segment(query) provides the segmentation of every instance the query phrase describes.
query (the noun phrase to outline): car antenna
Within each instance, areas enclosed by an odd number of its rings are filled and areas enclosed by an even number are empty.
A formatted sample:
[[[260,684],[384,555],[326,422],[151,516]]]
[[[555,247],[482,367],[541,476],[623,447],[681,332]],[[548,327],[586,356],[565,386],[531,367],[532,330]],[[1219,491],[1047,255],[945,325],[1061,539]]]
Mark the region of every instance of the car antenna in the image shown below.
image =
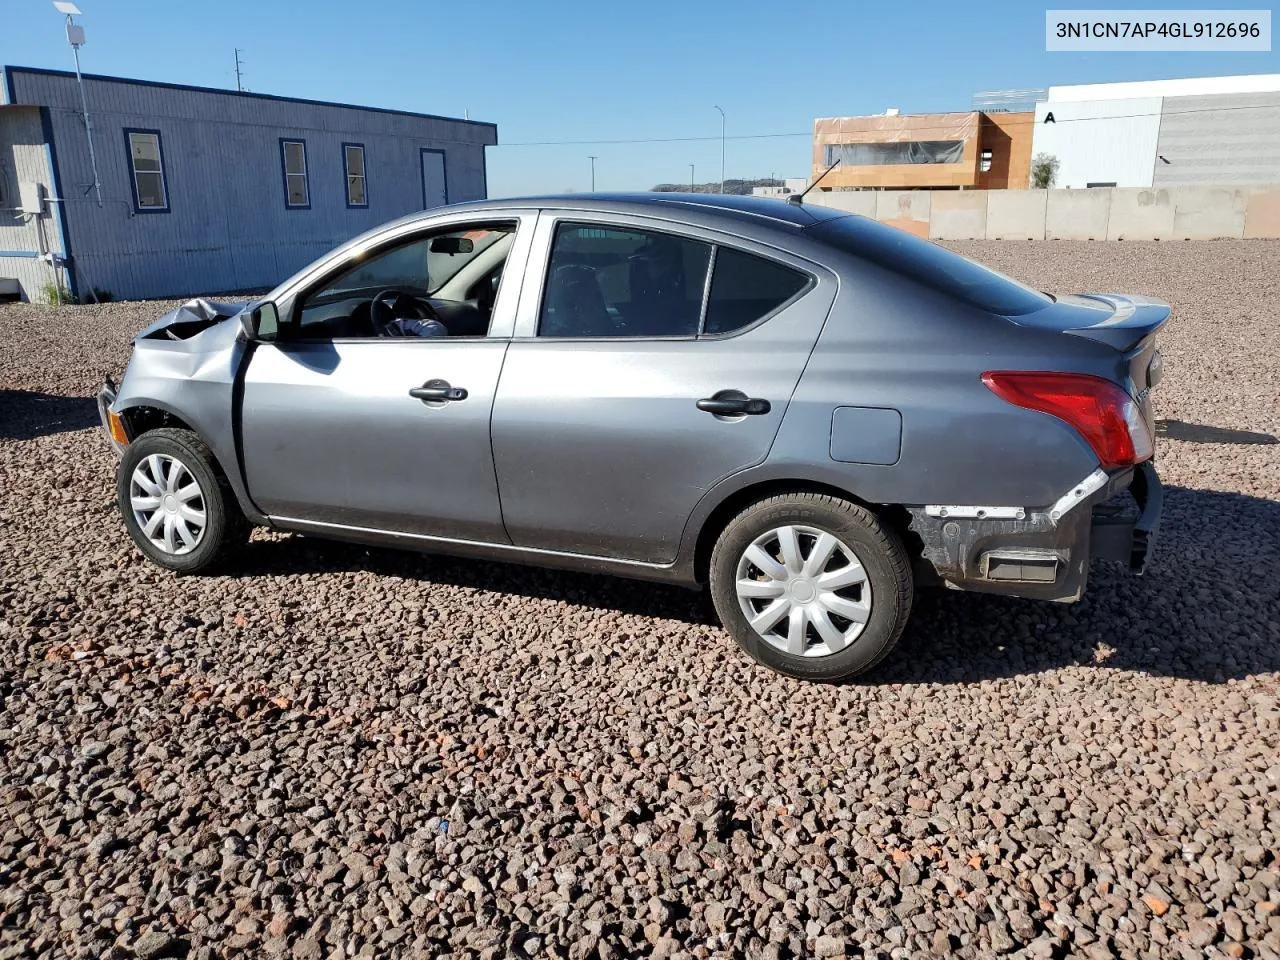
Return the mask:
[[[803,197],[809,192],[823,179],[841,162],[838,157],[826,170],[804,189],[801,193],[788,196],[787,201],[793,204],[802,205]]]

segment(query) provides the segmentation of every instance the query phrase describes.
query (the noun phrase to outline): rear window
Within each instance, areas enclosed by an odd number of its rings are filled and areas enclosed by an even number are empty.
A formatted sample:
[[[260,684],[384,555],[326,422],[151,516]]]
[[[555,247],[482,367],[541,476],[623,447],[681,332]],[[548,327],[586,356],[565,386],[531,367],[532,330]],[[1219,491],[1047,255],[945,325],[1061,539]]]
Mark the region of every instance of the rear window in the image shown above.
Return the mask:
[[[1050,297],[1003,274],[906,232],[865,218],[850,216],[817,224],[807,229],[807,234],[840,250],[891,271],[903,277],[988,312],[1006,316],[1026,315],[1049,306],[1053,302]]]
[[[727,247],[718,247],[703,333],[709,335],[726,334],[750,325],[789,301],[809,284],[809,276],[775,262]]]

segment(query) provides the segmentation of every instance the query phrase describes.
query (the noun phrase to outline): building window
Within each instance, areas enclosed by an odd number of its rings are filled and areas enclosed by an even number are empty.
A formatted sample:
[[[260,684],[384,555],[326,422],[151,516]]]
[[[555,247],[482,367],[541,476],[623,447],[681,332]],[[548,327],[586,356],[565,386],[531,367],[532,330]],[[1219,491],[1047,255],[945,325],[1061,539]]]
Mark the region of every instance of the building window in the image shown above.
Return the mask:
[[[980,152],[979,171],[984,173],[991,171],[993,156],[993,151],[989,149],[985,149]]]
[[[168,212],[169,208],[160,131],[153,130],[125,129],[125,136],[131,173],[135,212]]]
[[[281,145],[286,207],[292,209],[309,209],[309,191],[305,141],[281,139]]]
[[[368,208],[366,184],[365,149],[362,144],[343,143],[347,208]]]
[[[825,161],[828,166],[838,160],[845,166],[869,166],[911,164],[954,164],[963,162],[964,140],[946,140],[942,141],[916,141],[838,144],[825,145]]]

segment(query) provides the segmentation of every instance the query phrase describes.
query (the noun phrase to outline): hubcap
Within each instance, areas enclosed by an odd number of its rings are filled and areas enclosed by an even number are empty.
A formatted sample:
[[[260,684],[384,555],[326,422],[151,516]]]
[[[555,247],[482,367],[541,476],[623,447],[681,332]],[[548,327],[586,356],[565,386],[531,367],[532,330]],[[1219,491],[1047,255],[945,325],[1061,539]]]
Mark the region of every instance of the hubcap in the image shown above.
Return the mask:
[[[848,647],[861,634],[871,614],[871,585],[859,559],[852,548],[828,532],[808,526],[790,525],[770,530],[753,541],[743,553],[737,566],[735,588],[741,610],[755,632],[777,650],[794,656],[815,657],[830,656]]]
[[[144,536],[156,547],[168,555],[183,555],[196,548],[202,539],[207,525],[206,506],[200,486],[187,467],[178,460],[166,454],[152,454],[138,463],[130,477],[130,503],[134,517]]]

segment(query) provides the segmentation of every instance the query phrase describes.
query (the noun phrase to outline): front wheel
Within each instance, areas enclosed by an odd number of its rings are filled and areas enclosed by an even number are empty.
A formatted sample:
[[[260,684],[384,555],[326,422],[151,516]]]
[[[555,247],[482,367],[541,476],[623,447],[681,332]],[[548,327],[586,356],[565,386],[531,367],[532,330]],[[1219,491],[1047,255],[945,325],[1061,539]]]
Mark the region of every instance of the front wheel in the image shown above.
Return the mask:
[[[217,564],[231,548],[245,542],[249,527],[210,449],[198,436],[187,430],[163,428],[143,434],[126,447],[117,476],[117,500],[129,534],[148,559],[161,566],[183,573],[203,572]]]
[[[822,494],[802,492],[771,497],[751,505],[730,522],[717,540],[710,562],[711,596],[722,622],[740,646],[756,660],[787,676],[833,682],[869,671],[887,655],[901,635],[912,605],[913,581],[907,553],[896,533],[868,510],[849,501]]]

